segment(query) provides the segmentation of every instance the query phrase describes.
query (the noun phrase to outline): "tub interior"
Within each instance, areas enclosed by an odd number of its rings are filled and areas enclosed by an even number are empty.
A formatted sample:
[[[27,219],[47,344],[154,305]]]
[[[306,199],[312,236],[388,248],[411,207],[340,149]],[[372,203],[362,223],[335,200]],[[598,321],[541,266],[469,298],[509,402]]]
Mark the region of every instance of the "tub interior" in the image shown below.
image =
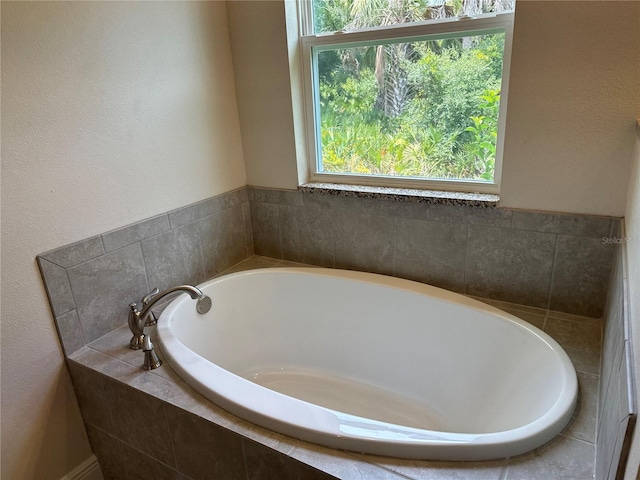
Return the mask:
[[[365,281],[359,281],[289,272],[258,272],[228,277],[212,286],[213,308],[207,316],[190,316],[188,323],[174,318],[172,329],[177,338],[195,352],[234,374],[281,393],[325,407],[390,423],[431,430],[468,433],[500,432],[517,428],[536,421],[558,400],[564,381],[552,348],[525,323],[507,314],[487,311],[486,306],[469,299],[463,304],[456,303],[457,294],[446,294],[430,300],[425,310],[423,294]],[[393,288],[393,302],[388,301],[388,288]]]
[[[254,372],[247,372],[245,378],[267,388],[311,403],[342,412],[392,424],[439,431],[446,427],[446,422],[425,405],[404,397],[390,390],[330,372],[296,368],[287,368],[271,369],[265,368]]]

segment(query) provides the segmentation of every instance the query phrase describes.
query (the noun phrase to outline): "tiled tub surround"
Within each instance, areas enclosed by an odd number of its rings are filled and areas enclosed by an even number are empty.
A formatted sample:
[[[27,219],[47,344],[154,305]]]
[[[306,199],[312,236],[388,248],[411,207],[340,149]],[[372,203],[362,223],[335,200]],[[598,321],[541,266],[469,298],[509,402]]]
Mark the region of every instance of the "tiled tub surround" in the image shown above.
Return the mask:
[[[253,246],[247,188],[239,189],[67,246],[39,255],[38,261],[62,345],[67,356],[126,322],[130,303],[137,302],[154,288],[163,289],[186,283],[197,285],[253,254]]]
[[[611,480],[623,478],[632,435],[637,417],[637,408],[633,399],[635,398],[633,364],[631,352],[630,325],[626,287],[626,244],[622,244],[618,247],[611,279],[604,321],[602,365],[599,391],[601,392],[599,398],[597,436],[596,479],[601,480]],[[621,239],[626,236],[621,234]]]
[[[438,202],[427,203],[421,198],[385,196],[375,192],[362,196],[354,196],[349,192],[319,193],[315,190],[295,191],[249,187],[254,247],[256,254],[322,266],[354,269],[398,276],[431,284],[462,293],[596,318],[602,317],[613,254],[615,247],[602,241],[616,231],[620,220],[609,217],[538,212],[496,208],[494,203],[483,204],[489,208]]]
[[[595,434],[598,397],[600,346],[600,321],[531,307],[488,301],[538,326],[557,339],[570,355],[578,372],[580,392],[578,407],[572,421],[559,436],[534,452],[509,459],[485,462],[439,462],[403,460],[334,450],[301,441],[263,429],[230,414],[206,400],[184,383],[167,363],[157,370],[146,372],[141,369],[142,353],[127,349],[130,333],[125,325],[80,349],[69,357],[68,363],[95,454],[100,461],[105,479],[225,479],[310,480],[330,478],[369,480],[431,479],[444,480],[544,480],[563,479],[584,480],[592,478],[595,458]],[[251,268],[295,265],[288,261],[254,256],[229,269],[226,273]]]
[[[270,189],[242,188],[39,256],[38,261],[93,446],[107,478],[225,478],[330,478],[425,478],[506,479],[525,478],[592,478],[600,350],[600,320],[561,313],[552,309],[577,311],[594,318],[601,312],[606,283],[601,278],[610,268],[611,250],[602,246],[602,240],[618,222],[610,218],[551,214],[380,199],[340,197]],[[153,372],[141,371],[142,353],[127,350],[128,328],[124,326],[129,302],[137,301],[154,287],[164,288],[180,283],[198,283],[241,261],[234,269],[289,264],[288,260],[318,265],[359,269],[403,276],[474,295],[531,304],[540,308],[492,302],[543,328],[562,344],[577,368],[581,394],[575,418],[560,436],[531,454],[496,462],[470,463],[411,462],[334,451],[292,439],[258,428],[215,407],[185,385],[167,365]],[[198,433],[193,440],[175,421],[179,416]],[[134,455],[145,468],[131,468],[121,459]],[[158,452],[147,448],[165,435],[167,440]],[[576,297],[570,290],[571,282],[579,286]],[[267,257],[250,257],[255,251]]]

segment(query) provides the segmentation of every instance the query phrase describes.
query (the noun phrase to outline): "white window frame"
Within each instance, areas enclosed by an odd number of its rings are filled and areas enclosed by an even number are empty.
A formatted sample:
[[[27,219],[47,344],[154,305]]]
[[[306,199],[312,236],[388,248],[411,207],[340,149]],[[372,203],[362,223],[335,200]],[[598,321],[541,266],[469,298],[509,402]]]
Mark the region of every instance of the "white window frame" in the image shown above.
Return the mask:
[[[486,14],[476,17],[464,17],[368,28],[350,31],[313,34],[313,5],[311,0],[300,0],[298,4],[301,58],[301,68],[303,85],[306,150],[308,165],[308,177],[310,182],[392,187],[399,188],[437,190],[479,193],[499,194],[503,159],[505,126],[514,13]],[[382,176],[366,174],[328,173],[319,171],[320,161],[320,119],[317,78],[317,52],[324,48],[344,48],[370,45],[374,45],[386,40],[423,41],[454,37],[460,37],[463,32],[470,36],[497,33],[504,33],[505,37],[500,100],[494,176],[493,182],[457,179],[430,179],[419,177],[406,177]]]

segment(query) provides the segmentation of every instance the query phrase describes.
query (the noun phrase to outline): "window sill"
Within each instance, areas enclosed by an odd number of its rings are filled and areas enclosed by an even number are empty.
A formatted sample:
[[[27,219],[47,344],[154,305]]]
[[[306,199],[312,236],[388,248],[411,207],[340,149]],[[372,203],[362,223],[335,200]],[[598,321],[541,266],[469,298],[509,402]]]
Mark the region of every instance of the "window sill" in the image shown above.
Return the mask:
[[[498,208],[499,196],[493,194],[467,193],[448,191],[423,190],[355,185],[311,182],[298,186],[298,190],[307,193],[314,193],[328,195],[365,198],[377,198],[398,201],[418,203],[469,206],[483,208]]]

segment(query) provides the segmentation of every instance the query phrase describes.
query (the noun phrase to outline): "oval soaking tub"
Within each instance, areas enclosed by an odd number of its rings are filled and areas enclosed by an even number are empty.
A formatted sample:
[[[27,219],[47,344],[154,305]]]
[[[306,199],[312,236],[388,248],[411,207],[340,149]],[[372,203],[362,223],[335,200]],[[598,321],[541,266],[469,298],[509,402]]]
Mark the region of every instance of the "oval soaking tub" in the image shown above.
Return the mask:
[[[169,363],[188,384],[219,406],[254,423],[297,438],[340,449],[413,459],[472,460],[503,458],[530,451],[554,437],[570,421],[577,397],[576,373],[564,350],[544,332],[509,314],[475,300],[439,288],[397,278],[359,272],[316,268],[274,268],[238,272],[209,281],[199,286],[214,302],[209,314],[197,315],[194,302],[184,294],[167,306],[158,322],[158,338]]]

